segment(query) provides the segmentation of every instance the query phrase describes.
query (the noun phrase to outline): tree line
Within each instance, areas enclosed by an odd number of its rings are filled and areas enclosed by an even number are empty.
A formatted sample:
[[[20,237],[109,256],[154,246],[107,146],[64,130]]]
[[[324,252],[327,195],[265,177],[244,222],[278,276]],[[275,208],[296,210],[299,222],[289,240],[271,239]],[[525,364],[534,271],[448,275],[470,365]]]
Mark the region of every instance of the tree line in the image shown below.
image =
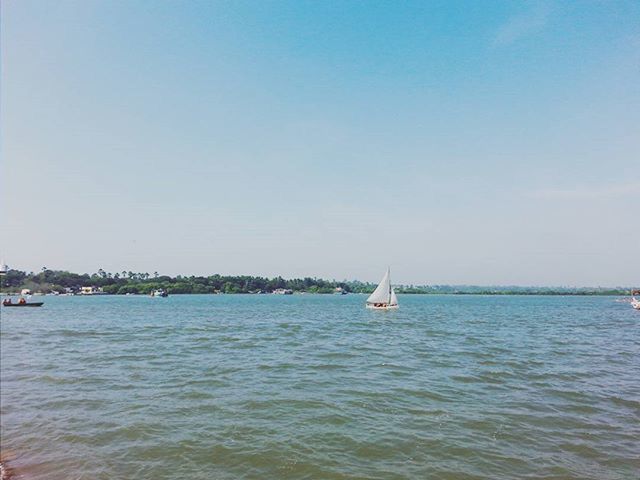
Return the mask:
[[[101,269],[91,274],[81,274],[60,270],[53,270],[43,267],[41,271],[36,273],[10,269],[0,279],[2,292],[17,292],[25,288],[35,292],[49,293],[56,291],[62,293],[67,291],[76,292],[82,287],[91,286],[102,288],[106,294],[147,294],[157,289],[164,289],[170,294],[257,293],[269,293],[277,289],[289,289],[294,292],[317,293],[334,293],[338,287],[348,293],[371,293],[377,285],[369,282],[327,280],[309,277],[293,279],[285,279],[281,277],[268,278],[259,276],[225,276],[217,274],[208,276],[170,276],[154,273],[125,271],[112,273]],[[627,287],[607,288],[603,287],[591,288],[557,287],[488,286],[464,285],[460,286],[444,285],[405,285],[394,287],[397,293],[404,294],[511,295],[628,295],[631,289]]]
[[[69,291],[75,292],[86,286],[100,287],[107,294],[147,294],[157,289],[165,289],[171,294],[253,293],[269,293],[277,289],[289,289],[295,292],[320,293],[334,293],[338,287],[349,293],[363,293],[374,290],[375,285],[358,282],[340,282],[308,277],[293,279],[285,279],[281,277],[268,278],[257,276],[223,276],[218,274],[207,276],[172,276],[128,271],[112,273],[100,269],[94,274],[80,274],[59,270],[52,270],[45,267],[39,273],[10,270],[2,277],[2,292],[15,292],[25,288],[35,292],[49,293],[56,291],[62,293]]]

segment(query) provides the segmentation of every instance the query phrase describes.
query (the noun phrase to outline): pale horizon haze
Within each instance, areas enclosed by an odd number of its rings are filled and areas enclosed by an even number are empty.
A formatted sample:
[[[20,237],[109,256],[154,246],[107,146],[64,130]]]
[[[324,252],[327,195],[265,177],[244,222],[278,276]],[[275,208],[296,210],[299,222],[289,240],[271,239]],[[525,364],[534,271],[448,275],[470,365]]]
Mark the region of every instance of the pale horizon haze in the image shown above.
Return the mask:
[[[132,270],[172,275],[237,274],[378,281],[389,264],[394,284],[640,286],[640,2],[384,1],[58,1],[6,0],[1,4],[0,153],[0,256],[11,268],[38,271],[43,267],[81,272]]]

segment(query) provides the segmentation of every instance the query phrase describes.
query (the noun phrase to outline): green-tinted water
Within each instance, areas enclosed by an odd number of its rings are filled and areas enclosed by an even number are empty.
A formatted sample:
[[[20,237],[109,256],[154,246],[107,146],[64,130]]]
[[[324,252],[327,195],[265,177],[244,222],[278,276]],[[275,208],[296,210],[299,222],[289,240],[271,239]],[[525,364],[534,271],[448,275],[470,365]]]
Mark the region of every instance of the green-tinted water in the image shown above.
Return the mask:
[[[335,479],[358,478],[385,479],[498,479],[531,478],[622,480],[637,478],[640,465],[640,313],[611,298],[577,297],[491,297],[403,296],[399,311],[383,312],[364,309],[364,296],[174,296],[166,299],[142,297],[47,297],[42,309],[1,309],[1,407],[2,447],[14,468],[28,479]]]

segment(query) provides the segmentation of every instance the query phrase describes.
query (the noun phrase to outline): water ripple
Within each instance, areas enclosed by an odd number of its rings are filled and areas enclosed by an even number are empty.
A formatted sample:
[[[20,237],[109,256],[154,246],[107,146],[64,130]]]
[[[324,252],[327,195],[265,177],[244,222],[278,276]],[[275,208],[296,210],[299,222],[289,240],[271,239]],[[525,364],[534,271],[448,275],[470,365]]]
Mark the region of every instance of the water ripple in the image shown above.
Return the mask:
[[[397,312],[373,312],[363,309],[364,296],[304,296],[176,296],[163,299],[120,297],[47,297],[45,308],[18,312],[2,310],[0,346],[2,451],[11,453],[10,463],[25,480],[134,478],[139,479],[301,479],[570,479],[627,480],[640,472],[640,334],[638,313],[610,298],[544,297],[404,296]]]

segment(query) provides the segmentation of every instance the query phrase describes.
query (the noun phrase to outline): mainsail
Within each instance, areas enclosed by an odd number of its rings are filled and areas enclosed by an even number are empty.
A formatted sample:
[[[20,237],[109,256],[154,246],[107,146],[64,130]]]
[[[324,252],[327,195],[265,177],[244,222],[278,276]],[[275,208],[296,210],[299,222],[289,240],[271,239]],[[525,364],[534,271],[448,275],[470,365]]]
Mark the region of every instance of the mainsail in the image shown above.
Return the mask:
[[[394,303],[393,299],[397,304],[397,300],[395,297],[395,293],[393,293],[391,288],[390,281],[390,270],[388,269],[383,278],[377,287],[371,295],[367,298],[367,303],[382,303],[387,304]]]

